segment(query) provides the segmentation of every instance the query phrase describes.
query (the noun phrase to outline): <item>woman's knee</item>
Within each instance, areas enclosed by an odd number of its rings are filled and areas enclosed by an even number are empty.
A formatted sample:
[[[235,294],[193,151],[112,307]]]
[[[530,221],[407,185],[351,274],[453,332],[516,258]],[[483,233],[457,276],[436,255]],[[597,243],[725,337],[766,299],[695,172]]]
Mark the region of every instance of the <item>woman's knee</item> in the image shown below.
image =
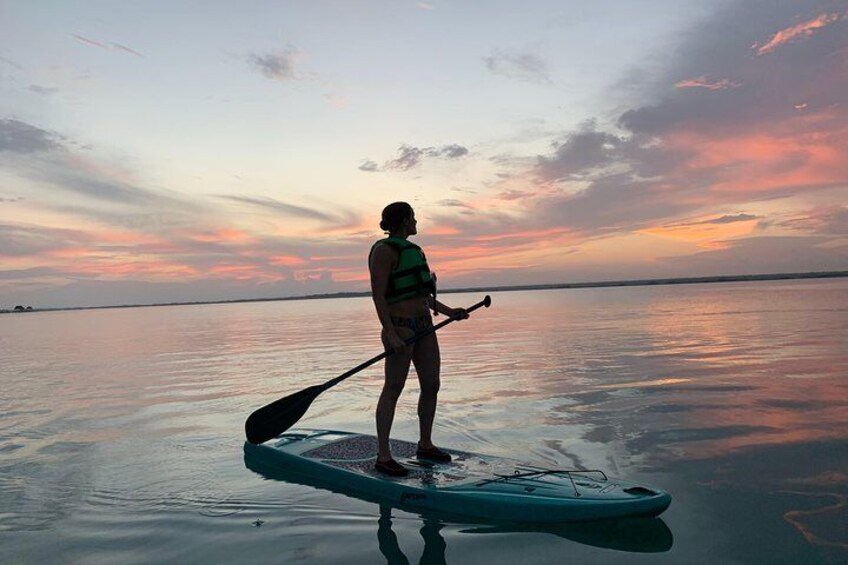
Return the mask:
[[[422,395],[435,395],[439,392],[440,388],[440,380],[437,374],[436,376],[425,377],[420,379],[420,386]]]
[[[385,381],[382,394],[394,401],[397,401],[405,387],[405,379],[394,379]]]

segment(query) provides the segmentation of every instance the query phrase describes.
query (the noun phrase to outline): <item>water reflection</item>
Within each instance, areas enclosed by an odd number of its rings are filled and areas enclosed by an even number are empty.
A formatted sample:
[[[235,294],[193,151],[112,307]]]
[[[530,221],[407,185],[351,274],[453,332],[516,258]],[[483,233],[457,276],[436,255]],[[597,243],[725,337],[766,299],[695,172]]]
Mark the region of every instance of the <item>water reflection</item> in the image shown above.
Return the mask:
[[[384,503],[380,505],[380,517],[378,521],[378,531],[377,535],[380,551],[386,559],[388,565],[409,565],[410,562],[400,547],[397,536],[392,529],[391,505]],[[420,565],[442,565],[446,564],[445,555],[447,545],[440,532],[444,526],[440,521],[429,518],[424,518],[420,533],[424,541],[424,549],[419,562]]]
[[[377,534],[380,550],[389,565],[406,564],[410,562],[402,550],[392,527],[392,510],[396,509],[419,516],[423,523],[419,531],[424,541],[424,549],[419,564],[445,564],[446,542],[440,531],[448,525],[461,528],[459,532],[465,534],[491,534],[546,533],[584,545],[627,552],[642,553],[657,553],[669,551],[673,545],[673,534],[661,518],[634,518],[596,522],[560,524],[532,524],[489,521],[430,511],[423,512],[419,509],[394,501],[390,503],[375,495],[368,495],[348,489],[343,483],[330,483],[284,467],[278,462],[270,463],[254,445],[244,443],[244,463],[247,468],[267,479],[317,488],[375,504],[379,507]]]
[[[623,477],[638,477],[674,492],[676,502],[663,518],[674,530],[674,549],[648,558],[656,563],[848,563],[848,426],[848,278],[841,281],[497,293],[494,307],[467,323],[453,324],[440,334],[444,367],[435,435],[443,445],[555,466],[601,468]],[[258,561],[306,560],[312,563],[385,563],[375,541],[391,531],[409,562],[421,560],[424,517],[394,507],[388,524],[372,502],[263,479],[246,470],[238,455],[244,416],[271,400],[335,376],[379,351],[379,328],[369,299],[349,299],[67,312],[0,317],[0,562],[54,562],[59,554],[74,562],[235,562],[249,551]],[[663,551],[671,547],[672,536],[661,520],[622,524],[591,524],[542,529],[517,525],[474,524],[435,515],[425,531],[428,551],[440,548],[435,529],[456,562],[553,563],[566,549],[573,562],[630,562],[643,556],[598,550]],[[305,426],[373,433],[373,410],[382,385],[382,368],[377,365],[320,398],[301,423]],[[398,437],[416,437],[417,380],[412,379],[400,404],[395,426]],[[252,515],[277,514],[260,532],[249,525]],[[477,294],[452,297],[459,304],[474,303]],[[332,544],[323,543],[330,528],[338,528]],[[365,506],[365,521],[348,511]],[[320,503],[309,508],[299,494]]]

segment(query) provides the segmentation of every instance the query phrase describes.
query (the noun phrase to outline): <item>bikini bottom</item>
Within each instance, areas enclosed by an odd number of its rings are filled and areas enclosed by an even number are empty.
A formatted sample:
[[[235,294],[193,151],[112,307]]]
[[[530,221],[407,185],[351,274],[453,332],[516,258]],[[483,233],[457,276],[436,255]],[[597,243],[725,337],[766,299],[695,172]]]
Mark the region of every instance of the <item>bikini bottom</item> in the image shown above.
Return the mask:
[[[398,317],[392,316],[391,320],[394,326],[399,327],[404,327],[408,328],[414,332],[414,334],[418,334],[433,327],[432,317],[429,313],[408,317]]]

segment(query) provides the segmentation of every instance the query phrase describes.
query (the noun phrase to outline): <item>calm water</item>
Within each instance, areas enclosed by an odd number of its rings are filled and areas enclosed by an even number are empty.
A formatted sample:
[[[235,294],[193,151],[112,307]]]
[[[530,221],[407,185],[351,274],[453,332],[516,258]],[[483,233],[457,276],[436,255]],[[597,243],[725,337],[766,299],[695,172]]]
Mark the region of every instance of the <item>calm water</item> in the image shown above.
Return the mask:
[[[290,392],[329,379],[379,352],[378,325],[368,298],[0,315],[0,563],[196,563],[241,561],[287,563],[766,563],[848,563],[848,280],[833,280],[495,293],[493,307],[442,330],[443,384],[434,438],[440,445],[537,461],[551,466],[603,468],[613,475],[642,479],[671,491],[675,500],[661,520],[554,528],[479,525],[420,515],[257,473],[245,466],[242,421],[252,410]],[[373,433],[372,415],[381,385],[381,367],[375,366],[320,396],[302,424]],[[399,406],[394,436],[415,440],[417,384],[412,378]],[[478,295],[445,295],[447,303],[467,306],[483,298]]]

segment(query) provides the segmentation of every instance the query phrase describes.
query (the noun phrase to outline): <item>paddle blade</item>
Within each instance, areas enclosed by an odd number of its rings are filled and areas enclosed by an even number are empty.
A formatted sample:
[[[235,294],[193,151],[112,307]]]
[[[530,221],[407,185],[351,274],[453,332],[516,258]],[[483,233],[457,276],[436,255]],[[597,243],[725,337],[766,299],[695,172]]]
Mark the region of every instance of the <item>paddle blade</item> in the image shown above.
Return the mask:
[[[245,429],[247,441],[253,444],[258,444],[269,440],[284,432],[297,423],[306,412],[314,399],[325,390],[325,385],[316,385],[280,399],[253,412],[245,422]]]

